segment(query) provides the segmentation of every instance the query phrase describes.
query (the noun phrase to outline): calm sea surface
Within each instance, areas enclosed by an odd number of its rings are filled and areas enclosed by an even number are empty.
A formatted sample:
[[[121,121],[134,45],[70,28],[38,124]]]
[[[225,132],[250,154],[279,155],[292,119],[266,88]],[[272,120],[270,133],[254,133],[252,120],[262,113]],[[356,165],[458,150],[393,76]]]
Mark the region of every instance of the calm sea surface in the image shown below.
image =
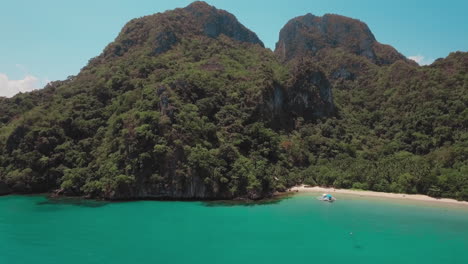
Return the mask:
[[[412,263],[468,263],[468,207],[432,206],[426,203],[391,201],[340,195],[334,204],[317,201],[313,194],[301,194],[272,203],[257,205],[241,205],[221,203],[189,202],[168,202],[148,201],[112,203],[66,199],[50,200],[43,196],[0,196],[0,264],[32,263],[36,264],[133,263],[281,263]]]

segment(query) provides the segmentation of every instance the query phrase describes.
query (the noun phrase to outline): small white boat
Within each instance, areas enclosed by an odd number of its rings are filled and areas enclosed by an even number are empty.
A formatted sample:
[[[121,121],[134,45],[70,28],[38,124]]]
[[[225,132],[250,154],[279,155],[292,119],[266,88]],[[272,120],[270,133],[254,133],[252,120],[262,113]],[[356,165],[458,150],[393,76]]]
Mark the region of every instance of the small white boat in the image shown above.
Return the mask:
[[[336,198],[334,197],[330,194],[323,194],[319,199],[319,200],[328,202],[332,202],[336,201]]]

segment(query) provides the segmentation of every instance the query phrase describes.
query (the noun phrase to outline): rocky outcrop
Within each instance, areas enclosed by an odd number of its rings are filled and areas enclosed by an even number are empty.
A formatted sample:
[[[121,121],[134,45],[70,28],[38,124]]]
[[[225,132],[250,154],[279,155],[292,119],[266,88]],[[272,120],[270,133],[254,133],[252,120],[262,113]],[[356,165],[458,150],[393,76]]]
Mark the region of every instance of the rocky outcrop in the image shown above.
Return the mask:
[[[257,35],[248,29],[239,22],[234,15],[226,11],[215,8],[202,1],[196,1],[183,9],[188,12],[195,25],[198,27],[200,32],[209,37],[216,38],[220,35],[223,34],[238,41],[243,42],[258,44],[263,47],[264,46],[261,40],[257,36]]]
[[[320,50],[325,49],[341,48],[347,52],[361,56],[366,58],[378,65],[382,65],[391,64],[398,60],[403,60],[408,61],[403,55],[390,46],[379,43],[374,36],[366,24],[358,20],[338,15],[331,14],[327,14],[322,17],[315,16],[311,14],[308,14],[295,18],[289,21],[280,32],[279,40],[276,46],[275,53],[284,61],[288,61],[305,57],[312,57],[317,55]]]
[[[261,110],[263,117],[271,123],[273,127],[280,129],[294,129],[295,119],[302,118],[306,121],[313,121],[320,118],[335,115],[335,110],[331,85],[325,73],[316,64],[309,60],[304,60],[292,65],[291,76],[288,82],[283,85],[276,83],[270,89],[266,91],[264,102],[261,106]]]
[[[207,189],[207,186],[200,177],[196,176],[193,177],[188,181],[177,176],[172,178],[170,182],[169,181],[159,184],[140,183],[136,185],[131,189],[118,191],[111,194],[106,198],[116,200],[141,199],[198,199],[202,200],[219,199],[230,199],[234,197],[226,193],[215,193]],[[166,172],[173,174],[172,170]]]
[[[2,182],[0,182],[0,195],[6,195],[12,193],[11,189],[4,183]]]
[[[288,92],[288,106],[291,116],[302,117],[306,120],[311,120],[332,115],[334,111],[333,99],[331,86],[325,74],[315,65],[311,62],[303,61],[295,65],[293,78],[290,81]]]

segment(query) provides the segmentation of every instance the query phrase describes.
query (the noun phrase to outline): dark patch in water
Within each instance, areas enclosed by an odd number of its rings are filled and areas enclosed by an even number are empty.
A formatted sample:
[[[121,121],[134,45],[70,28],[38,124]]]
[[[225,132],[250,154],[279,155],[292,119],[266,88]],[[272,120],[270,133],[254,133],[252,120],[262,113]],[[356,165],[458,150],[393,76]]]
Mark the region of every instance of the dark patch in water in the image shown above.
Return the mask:
[[[37,202],[36,201],[36,205],[41,206],[67,205],[83,207],[94,208],[102,207],[112,203],[121,203],[132,202],[147,201],[170,202],[176,201],[195,202],[201,202],[198,200],[191,200],[169,199],[153,199],[129,200],[111,201],[93,200],[77,197],[66,197],[62,196],[56,197],[50,196],[46,196],[46,200]],[[284,194],[281,194],[268,199],[256,200],[221,200],[205,201],[201,201],[203,205],[210,207],[225,206],[257,206],[277,204],[286,199],[288,199],[295,195],[293,193],[288,193]],[[59,210],[58,206],[56,209]]]
[[[350,236],[352,240],[353,246],[353,248],[358,249],[363,249],[363,245],[362,247],[357,240],[357,239],[353,233],[351,231]]]
[[[245,207],[259,206],[277,204],[283,201],[284,200],[289,199],[295,194],[283,194],[268,199],[256,200],[226,200],[210,201],[206,201],[202,204],[208,207],[215,207],[222,206],[220,207],[233,206],[247,206]]]
[[[40,206],[51,205],[67,205],[84,207],[95,208],[106,206],[109,202],[93,200],[90,200],[78,198],[62,197],[57,198],[53,197],[47,197],[47,200],[38,202],[36,204]]]

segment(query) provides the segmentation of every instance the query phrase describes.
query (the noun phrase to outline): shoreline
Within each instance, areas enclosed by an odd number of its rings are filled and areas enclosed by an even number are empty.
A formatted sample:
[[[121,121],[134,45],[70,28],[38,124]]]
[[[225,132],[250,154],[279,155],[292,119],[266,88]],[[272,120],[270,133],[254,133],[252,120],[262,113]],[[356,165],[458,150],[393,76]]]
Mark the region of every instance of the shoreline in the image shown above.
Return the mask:
[[[414,201],[419,201],[432,203],[447,204],[468,206],[468,201],[459,201],[454,199],[444,198],[436,198],[425,195],[419,194],[414,194],[392,193],[371,191],[361,190],[341,189],[321,187],[318,186],[310,187],[303,185],[293,187],[289,190],[290,192],[309,193],[321,193],[340,194],[357,195],[355,196],[367,197],[386,198],[403,200]]]
[[[121,202],[144,201],[190,201],[213,202],[220,202],[224,201],[244,203],[262,203],[262,201],[269,201],[297,193],[306,193],[317,194],[328,193],[333,195],[340,194],[349,195],[359,197],[368,197],[398,200],[403,201],[417,201],[431,204],[448,205],[456,205],[468,208],[468,201],[460,201],[448,198],[436,198],[425,195],[419,194],[392,193],[363,190],[341,189],[315,186],[299,185],[291,188],[284,192],[276,192],[271,197],[267,197],[257,200],[234,198],[236,199],[211,199],[179,198],[157,197],[159,198],[152,197],[129,199],[120,199],[116,200],[98,199],[80,196],[70,196],[54,195],[54,193],[31,193],[27,194],[11,193],[6,193],[0,194],[0,197],[3,197],[12,195],[29,196],[42,195],[50,199],[67,199],[86,200],[102,202]]]

